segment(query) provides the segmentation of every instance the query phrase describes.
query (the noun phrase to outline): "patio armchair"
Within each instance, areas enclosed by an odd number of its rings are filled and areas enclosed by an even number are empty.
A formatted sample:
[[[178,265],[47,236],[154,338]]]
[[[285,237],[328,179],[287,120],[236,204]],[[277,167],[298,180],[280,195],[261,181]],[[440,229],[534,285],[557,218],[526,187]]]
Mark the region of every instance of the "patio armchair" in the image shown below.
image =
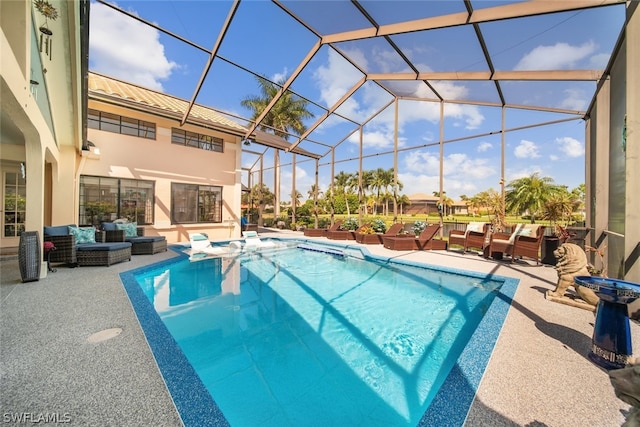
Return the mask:
[[[511,234],[503,233],[492,233],[490,238],[489,249],[485,252],[491,255],[494,259],[504,254],[509,255],[513,263],[516,257],[528,257],[536,260],[536,265],[540,265],[540,254],[541,244],[543,239],[545,227],[537,224],[517,224],[514,230]]]
[[[342,222],[341,220],[337,220],[331,227],[327,228],[305,228],[304,232],[304,236],[311,237],[326,237],[328,231],[334,231],[338,230]]]
[[[440,228],[440,224],[432,224],[426,226],[424,230],[417,236],[401,237],[402,236],[388,237],[383,237],[383,244],[385,248],[393,250],[447,250],[447,241],[434,238]]]
[[[471,222],[467,224],[465,231],[452,229],[449,234],[448,244],[450,249],[452,245],[458,245],[463,247],[463,254],[470,248],[475,248],[483,251],[490,228],[490,224],[481,222]]]

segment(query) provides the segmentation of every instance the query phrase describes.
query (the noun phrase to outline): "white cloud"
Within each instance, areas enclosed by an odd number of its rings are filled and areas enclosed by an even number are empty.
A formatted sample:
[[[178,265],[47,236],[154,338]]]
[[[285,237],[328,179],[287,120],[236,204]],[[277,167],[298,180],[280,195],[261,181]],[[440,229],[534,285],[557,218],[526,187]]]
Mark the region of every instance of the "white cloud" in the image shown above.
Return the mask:
[[[314,77],[321,94],[321,99],[330,107],[339,99],[362,77],[362,73],[333,51],[329,50],[327,62],[315,70]],[[392,99],[390,94],[368,81],[357,93],[356,97],[352,97],[338,108],[340,114],[363,122]],[[403,126],[408,123],[421,121],[440,122],[440,105],[436,102],[405,101],[400,103],[399,133],[402,134]],[[385,51],[375,51],[368,59],[360,50],[352,49],[344,52],[366,69],[369,60],[386,71],[402,71],[406,64],[399,63],[395,54],[390,55]],[[485,119],[477,106],[467,105],[447,104],[444,117],[452,117],[461,121],[467,129],[476,129]],[[394,110],[392,106],[377,116],[375,130],[381,134],[389,135],[394,130]],[[469,91],[465,86],[448,82],[438,83],[437,89],[449,99],[462,99]],[[426,85],[416,81],[413,96],[434,96]],[[403,84],[403,93],[411,88]]]
[[[585,151],[584,144],[581,142],[571,137],[563,137],[559,138],[556,138],[555,142],[559,145],[559,149],[569,157],[579,157],[584,155]]]
[[[589,41],[579,46],[573,46],[567,43],[557,43],[552,46],[538,46],[524,56],[513,69],[517,70],[557,70],[571,68],[579,61],[592,55],[597,47],[593,41]]]
[[[99,3],[91,3],[90,45],[90,68],[94,71],[98,72],[155,90],[163,91],[161,80],[167,79],[178,65],[165,56],[164,47],[160,42],[160,33],[156,30],[143,24]]]
[[[574,89],[566,89],[562,92],[567,96],[560,102],[559,108],[571,110],[582,111],[586,109],[590,100],[588,96],[582,90]]]
[[[491,143],[487,142],[483,142],[478,145],[477,150],[479,152],[485,152],[493,148],[493,145]]]
[[[590,62],[591,67],[597,69],[604,69],[607,65],[610,58],[610,55],[605,53],[599,53],[601,54],[596,54],[591,57],[589,62]]]
[[[516,147],[514,151],[514,155],[518,158],[536,158],[540,157],[539,150],[538,146],[533,142],[525,140],[521,140],[520,144]]]
[[[550,160],[552,161],[556,161],[560,160],[560,157],[554,154],[550,154],[552,155],[549,155]]]

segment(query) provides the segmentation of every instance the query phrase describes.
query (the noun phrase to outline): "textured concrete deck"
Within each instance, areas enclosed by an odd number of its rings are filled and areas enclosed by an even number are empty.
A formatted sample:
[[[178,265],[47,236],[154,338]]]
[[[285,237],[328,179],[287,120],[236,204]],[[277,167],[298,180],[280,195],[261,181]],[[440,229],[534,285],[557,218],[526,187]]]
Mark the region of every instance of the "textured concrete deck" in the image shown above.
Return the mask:
[[[16,256],[3,257],[0,263],[0,404],[4,423],[52,416],[81,425],[180,426],[181,422],[119,278],[118,273],[174,256],[173,251],[158,254],[134,256],[132,261],[105,267],[62,268],[37,282],[21,283]],[[595,316],[591,312],[545,300],[544,292],[555,287],[556,273],[552,267],[525,262],[512,264],[487,260],[472,253],[389,251],[378,245],[365,245],[372,254],[518,278],[520,284],[467,420],[467,426],[620,426],[630,406],[616,398],[606,372],[591,363],[588,357]],[[121,328],[123,332],[114,338],[95,343],[86,340],[93,334],[111,328]],[[635,354],[640,348],[640,326],[631,322]],[[288,236],[302,237],[302,233],[293,233]]]

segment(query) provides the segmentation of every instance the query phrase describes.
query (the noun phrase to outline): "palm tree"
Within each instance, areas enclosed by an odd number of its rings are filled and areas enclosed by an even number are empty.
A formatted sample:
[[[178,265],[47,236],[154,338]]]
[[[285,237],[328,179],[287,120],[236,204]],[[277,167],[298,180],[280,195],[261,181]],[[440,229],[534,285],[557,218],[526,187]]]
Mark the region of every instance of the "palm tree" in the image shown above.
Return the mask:
[[[288,140],[290,133],[298,135],[304,133],[307,129],[303,122],[303,119],[315,118],[314,114],[307,109],[309,102],[296,96],[290,90],[285,92],[263,119],[259,126],[260,129],[274,134]],[[285,77],[281,78],[276,84],[263,77],[256,77],[260,90],[260,96],[251,96],[241,101],[241,105],[251,110],[252,112],[251,120],[256,120],[262,113],[279,91],[286,81]]]
[[[288,141],[290,133],[300,135],[308,129],[303,122],[304,119],[314,118],[314,114],[307,109],[309,102],[297,96],[287,90],[282,95],[275,104],[258,125],[258,129],[277,135]],[[256,121],[280,90],[286,81],[284,77],[276,83],[270,81],[263,77],[256,77],[260,90],[260,95],[256,96],[251,96],[241,101],[241,105],[252,111],[251,120]],[[279,188],[275,188],[276,200],[275,205],[277,209],[279,205]],[[276,172],[279,178],[279,166]],[[277,150],[274,156],[278,156]]]
[[[313,199],[314,203],[314,208],[313,210],[315,222],[314,223],[314,228],[318,228],[318,199],[323,196],[322,195],[322,190],[321,192],[316,184],[312,184],[308,192],[309,199]]]
[[[352,174],[347,173],[341,170],[334,178],[334,185],[337,191],[339,191],[344,195],[346,206],[347,212],[347,216],[350,216],[350,209],[347,196],[349,188],[351,185],[353,179]],[[332,203],[333,206],[333,200]]]
[[[579,208],[581,202],[576,194],[572,192],[571,193],[564,187],[560,187],[545,201],[543,213],[545,219],[548,219],[553,222],[564,219],[567,226],[571,217],[571,216],[575,210]]]
[[[362,182],[360,186],[358,182],[358,177],[356,174],[355,181],[355,188],[358,188],[358,192],[360,209],[360,213],[366,212],[366,204],[365,204],[367,192],[373,188],[374,178],[374,171],[368,171],[364,170],[366,171],[362,171]]]
[[[397,200],[397,203],[400,208],[400,216],[402,216],[403,212],[403,207],[411,204],[411,202],[407,195],[403,195],[405,194],[401,195],[400,195]]]
[[[516,212],[520,214],[527,212],[531,215],[531,223],[535,223],[535,215],[542,211],[545,203],[556,190],[556,188],[553,184],[553,179],[549,177],[542,177],[542,179],[537,172],[528,177],[524,177],[510,182],[507,186],[507,191],[505,194],[505,202],[507,210],[511,212]]]
[[[255,184],[252,188],[250,194],[250,198],[251,206],[257,206],[258,210],[258,226],[261,227],[263,226],[263,220],[262,213],[266,204],[271,204],[274,200],[274,196],[266,185]]]

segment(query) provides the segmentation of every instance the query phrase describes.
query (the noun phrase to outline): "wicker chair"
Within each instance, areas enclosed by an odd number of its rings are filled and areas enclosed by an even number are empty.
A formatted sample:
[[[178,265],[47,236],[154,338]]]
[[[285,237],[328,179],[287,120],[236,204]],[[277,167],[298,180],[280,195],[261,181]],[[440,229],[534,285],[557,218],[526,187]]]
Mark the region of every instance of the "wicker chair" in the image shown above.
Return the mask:
[[[449,250],[452,245],[459,245],[463,247],[463,254],[470,248],[475,248],[481,250],[483,250],[490,228],[490,224],[478,222],[470,222],[467,226],[465,231],[452,229],[449,233]]]
[[[536,265],[540,265],[540,252],[541,244],[544,234],[545,227],[535,224],[518,224],[514,229],[513,233],[509,234],[503,233],[492,233],[490,240],[488,252],[493,258],[495,254],[500,256],[504,254],[510,255],[512,263],[518,257],[528,257],[536,260]]]

